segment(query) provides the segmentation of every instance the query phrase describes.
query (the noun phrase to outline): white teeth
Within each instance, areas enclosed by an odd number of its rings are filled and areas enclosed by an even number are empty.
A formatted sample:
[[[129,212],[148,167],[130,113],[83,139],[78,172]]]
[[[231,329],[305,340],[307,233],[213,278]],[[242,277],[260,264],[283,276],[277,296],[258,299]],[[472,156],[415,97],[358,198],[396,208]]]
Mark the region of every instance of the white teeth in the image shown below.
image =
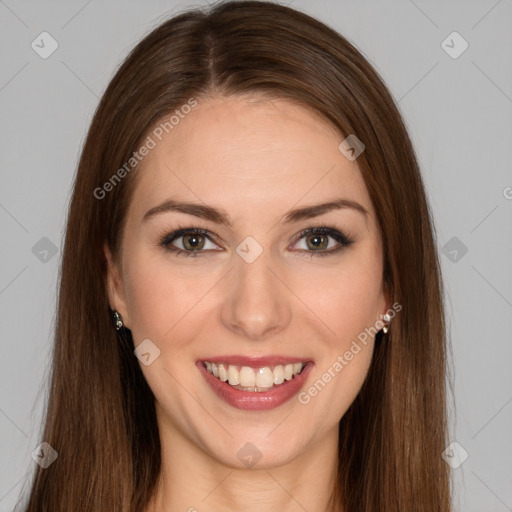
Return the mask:
[[[236,367],[230,365],[227,372],[229,384],[233,386],[240,384],[240,381],[239,376],[240,378],[239,372],[236,368]]]
[[[226,381],[228,380],[228,376],[227,371],[224,365],[223,364],[219,364],[218,367],[218,371],[220,380],[222,381]]]
[[[243,366],[240,371],[240,385],[244,387],[254,387],[256,384],[256,377],[253,370],[249,367],[245,366]]]
[[[283,383],[284,381],[284,369],[282,365],[277,365],[274,369],[273,373],[274,379],[274,384],[278,385]]]
[[[273,384],[273,374],[269,367],[265,367],[263,368],[259,368],[256,374],[256,387],[271,387]]]
[[[222,363],[213,363],[205,361],[206,370],[222,381],[227,382],[232,386],[238,389],[249,391],[265,391],[292,379],[296,375],[300,374],[306,363],[291,363],[284,365],[277,365],[273,368],[269,367],[254,368],[246,366],[241,366],[229,365]]]

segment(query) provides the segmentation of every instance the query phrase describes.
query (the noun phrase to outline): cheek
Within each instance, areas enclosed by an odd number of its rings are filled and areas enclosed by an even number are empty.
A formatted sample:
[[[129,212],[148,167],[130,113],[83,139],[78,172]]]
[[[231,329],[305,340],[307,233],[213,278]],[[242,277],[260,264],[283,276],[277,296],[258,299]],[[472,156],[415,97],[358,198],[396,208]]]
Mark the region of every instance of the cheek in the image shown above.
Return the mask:
[[[318,326],[327,332],[323,326],[328,326],[330,332],[321,339],[323,346],[317,351],[318,357],[314,373],[311,377],[310,384],[299,397],[299,402],[308,409],[319,431],[335,424],[341,419],[356,398],[367,375],[372,359],[374,344],[374,332],[369,331],[374,325],[379,310],[380,286],[380,278],[378,260],[371,270],[360,259],[359,262],[347,265],[337,274],[322,282],[327,284],[321,294],[318,289],[311,291],[305,302],[311,303],[311,309],[320,312]]]
[[[130,253],[130,259],[126,265],[125,277],[126,283],[126,297],[133,337],[136,344],[145,338],[150,338],[162,348],[168,339],[173,338],[173,347],[178,348],[181,338],[174,336],[181,326],[187,324],[187,330],[194,327],[187,322],[187,317],[198,315],[208,302],[205,296],[215,283],[214,275],[208,274],[195,275],[193,268],[184,268],[181,272],[164,253],[156,255],[147,251],[142,250]]]
[[[322,324],[327,327],[334,344],[341,350],[367,328],[373,326],[378,316],[382,299],[381,289],[382,275],[382,266],[378,256],[378,250],[368,247],[368,251],[348,254],[337,267],[321,268],[310,268],[304,270],[297,284],[302,291],[300,295],[303,300],[318,317]]]

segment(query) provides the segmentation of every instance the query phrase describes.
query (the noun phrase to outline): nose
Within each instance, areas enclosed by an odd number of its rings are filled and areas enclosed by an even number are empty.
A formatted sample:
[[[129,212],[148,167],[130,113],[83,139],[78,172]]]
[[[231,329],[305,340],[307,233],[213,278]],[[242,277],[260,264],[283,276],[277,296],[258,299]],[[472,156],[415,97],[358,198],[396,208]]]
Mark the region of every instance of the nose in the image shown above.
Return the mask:
[[[228,275],[228,283],[226,291],[226,298],[221,309],[221,320],[224,326],[238,335],[254,341],[263,340],[272,335],[277,334],[287,327],[291,319],[290,298],[290,293],[281,281],[275,276],[283,273],[265,256],[265,251],[254,262],[248,263],[237,255],[233,270]]]

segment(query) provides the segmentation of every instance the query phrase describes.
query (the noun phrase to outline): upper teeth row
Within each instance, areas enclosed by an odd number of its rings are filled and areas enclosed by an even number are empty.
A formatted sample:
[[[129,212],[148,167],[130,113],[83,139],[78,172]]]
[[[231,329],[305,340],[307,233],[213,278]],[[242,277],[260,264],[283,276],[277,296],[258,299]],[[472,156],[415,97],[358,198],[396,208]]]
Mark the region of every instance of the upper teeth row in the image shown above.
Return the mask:
[[[222,381],[226,381],[233,386],[240,385],[243,387],[270,387],[274,384],[278,385],[284,382],[284,380],[290,380],[301,372],[306,363],[300,363],[281,365],[276,365],[273,369],[269,367],[253,368],[246,366],[238,367],[234,365],[221,364],[212,363],[207,361],[205,362],[207,370]]]

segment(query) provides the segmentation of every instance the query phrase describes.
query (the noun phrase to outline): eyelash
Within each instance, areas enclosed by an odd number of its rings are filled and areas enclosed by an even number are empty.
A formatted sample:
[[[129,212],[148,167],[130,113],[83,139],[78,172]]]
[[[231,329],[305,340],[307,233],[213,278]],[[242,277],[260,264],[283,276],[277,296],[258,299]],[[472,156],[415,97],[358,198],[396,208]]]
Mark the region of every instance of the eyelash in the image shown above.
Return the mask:
[[[350,236],[336,229],[323,225],[308,228],[300,232],[295,240],[294,245],[304,237],[310,235],[320,234],[329,236],[336,240],[340,245],[334,249],[315,251],[300,250],[300,252],[310,253],[311,257],[316,256],[326,256],[335,254],[355,242]],[[196,257],[205,252],[211,252],[210,250],[206,251],[201,250],[193,251],[185,251],[170,244],[182,236],[193,234],[198,234],[206,236],[211,242],[216,243],[217,237],[208,231],[197,227],[190,227],[178,226],[178,229],[170,233],[164,235],[161,239],[159,243],[166,250],[180,257]]]

